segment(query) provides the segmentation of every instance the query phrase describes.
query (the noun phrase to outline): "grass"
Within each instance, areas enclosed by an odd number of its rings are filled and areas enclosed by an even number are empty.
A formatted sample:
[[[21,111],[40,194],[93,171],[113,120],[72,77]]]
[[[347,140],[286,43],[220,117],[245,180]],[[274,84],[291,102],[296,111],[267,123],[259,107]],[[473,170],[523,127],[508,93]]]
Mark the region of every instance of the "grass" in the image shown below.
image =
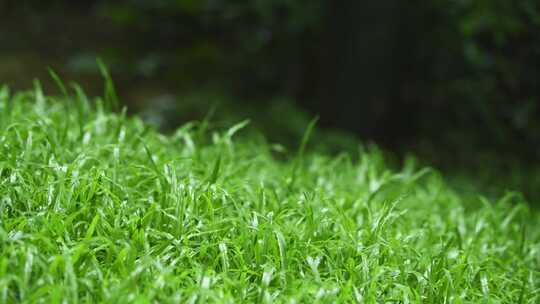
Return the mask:
[[[0,303],[187,303],[224,302],[332,303],[339,302],[379,303],[538,303],[540,299],[540,216],[525,204],[519,195],[510,193],[498,201],[488,201],[480,195],[466,196],[454,191],[435,170],[415,168],[413,160],[406,161],[401,170],[390,170],[376,148],[361,149],[358,156],[345,155],[329,156],[311,151],[308,142],[310,127],[298,153],[280,154],[279,146],[269,143],[261,136],[242,136],[245,122],[223,130],[212,129],[207,121],[189,123],[167,136],[158,133],[138,119],[107,110],[117,102],[111,92],[107,98],[90,101],[78,87],[60,97],[45,96],[37,83],[34,91],[10,94],[5,87],[0,90]]]

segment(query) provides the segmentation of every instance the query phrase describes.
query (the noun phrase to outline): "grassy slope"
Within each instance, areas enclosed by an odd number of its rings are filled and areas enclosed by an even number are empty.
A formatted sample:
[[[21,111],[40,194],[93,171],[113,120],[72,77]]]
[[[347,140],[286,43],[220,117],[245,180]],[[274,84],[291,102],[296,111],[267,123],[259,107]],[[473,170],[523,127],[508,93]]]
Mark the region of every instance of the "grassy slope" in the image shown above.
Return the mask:
[[[535,303],[539,301],[540,234],[538,214],[529,210],[517,196],[509,196],[497,202],[466,198],[449,188],[438,174],[429,170],[417,171],[408,163],[401,172],[390,172],[377,152],[364,152],[356,163],[347,156],[329,157],[307,151],[282,162],[275,159],[270,145],[260,138],[248,139],[234,134],[237,128],[215,132],[207,131],[204,123],[184,126],[170,136],[163,136],[149,129],[139,120],[108,112],[102,106],[90,107],[81,95],[65,103],[45,96],[38,90],[10,96],[4,88],[0,93],[0,302],[117,302],[214,302],[260,301],[297,302],[392,301],[438,303],[477,302],[485,298],[490,303]]]

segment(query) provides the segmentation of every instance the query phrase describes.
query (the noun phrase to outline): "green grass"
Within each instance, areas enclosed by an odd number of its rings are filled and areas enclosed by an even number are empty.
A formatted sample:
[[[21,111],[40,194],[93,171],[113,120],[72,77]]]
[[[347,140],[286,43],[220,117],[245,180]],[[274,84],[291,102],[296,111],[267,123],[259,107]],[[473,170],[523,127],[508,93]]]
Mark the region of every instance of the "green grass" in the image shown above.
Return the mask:
[[[91,303],[175,303],[236,302],[320,303],[350,302],[373,303],[538,303],[540,299],[540,219],[538,213],[529,209],[518,194],[509,194],[497,201],[489,202],[480,195],[466,196],[450,188],[436,170],[416,169],[412,160],[407,160],[401,170],[390,170],[376,149],[361,150],[358,155],[329,156],[313,152],[305,139],[297,153],[280,154],[278,147],[265,141],[263,136],[243,136],[244,123],[222,130],[214,130],[206,120],[185,125],[168,136],[159,134],[139,120],[106,110],[115,102],[114,93],[104,100],[88,101],[81,89],[57,98],[44,96],[37,85],[35,91],[10,94],[6,88],[0,89],[0,303]]]

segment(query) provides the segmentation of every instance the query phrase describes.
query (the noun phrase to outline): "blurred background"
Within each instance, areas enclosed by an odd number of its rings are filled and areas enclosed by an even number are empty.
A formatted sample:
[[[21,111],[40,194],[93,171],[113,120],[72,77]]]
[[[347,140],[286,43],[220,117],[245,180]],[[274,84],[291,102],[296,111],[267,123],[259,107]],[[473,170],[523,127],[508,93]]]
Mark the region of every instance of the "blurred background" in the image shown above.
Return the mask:
[[[415,154],[422,163],[440,168],[462,188],[481,187],[488,193],[500,194],[507,190],[523,191],[531,202],[540,204],[540,5],[537,0],[420,0],[336,1],[314,0],[76,0],[52,0],[48,1],[0,0],[0,81],[15,89],[31,89],[33,79],[38,77],[49,94],[57,92],[47,70],[51,66],[64,80],[78,82],[92,95],[101,95],[103,84],[96,63],[98,56],[109,66],[121,99],[131,113],[137,113],[166,132],[187,121],[200,119],[211,114],[215,126],[226,126],[248,117],[271,141],[295,148],[312,116],[319,115],[318,129],[312,143],[327,152],[357,151],[358,142],[373,142],[392,155]]]

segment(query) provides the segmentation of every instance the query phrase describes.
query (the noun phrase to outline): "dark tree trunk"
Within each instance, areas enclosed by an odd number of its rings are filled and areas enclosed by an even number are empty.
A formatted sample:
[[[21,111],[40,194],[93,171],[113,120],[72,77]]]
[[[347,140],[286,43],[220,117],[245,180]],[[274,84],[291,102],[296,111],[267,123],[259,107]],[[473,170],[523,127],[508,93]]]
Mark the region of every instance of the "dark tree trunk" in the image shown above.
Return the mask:
[[[392,122],[387,119],[393,112],[400,111],[399,100],[399,82],[402,60],[399,50],[399,36],[401,21],[400,9],[403,4],[398,0],[360,1],[350,0],[348,1],[328,1],[326,33],[318,49],[309,49],[304,52],[311,54],[305,73],[307,81],[301,96],[308,108],[313,108],[321,114],[322,123],[355,131],[362,136],[384,141]]]

